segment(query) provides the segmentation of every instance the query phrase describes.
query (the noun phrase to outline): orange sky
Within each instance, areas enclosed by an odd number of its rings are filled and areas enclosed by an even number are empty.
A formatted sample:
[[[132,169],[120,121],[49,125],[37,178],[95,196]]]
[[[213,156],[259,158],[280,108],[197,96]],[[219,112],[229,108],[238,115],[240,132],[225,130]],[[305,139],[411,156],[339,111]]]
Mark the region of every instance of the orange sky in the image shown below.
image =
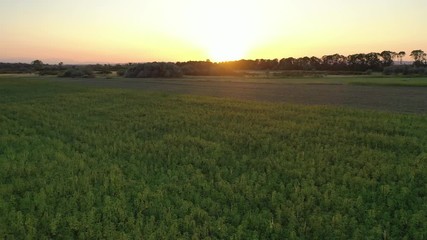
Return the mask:
[[[143,1],[131,0],[116,1],[112,0],[73,1],[65,0],[0,0],[0,61],[28,61],[39,59],[45,62],[55,63],[62,61],[66,63],[111,62],[180,61],[209,59],[216,61],[240,59],[273,58],[312,56],[339,53],[346,55],[354,53],[388,50],[409,52],[415,49],[427,50],[427,33],[422,18],[427,10],[427,1],[423,0],[321,0],[302,0],[298,1],[284,0],[218,0],[214,1],[194,0],[147,0]]]

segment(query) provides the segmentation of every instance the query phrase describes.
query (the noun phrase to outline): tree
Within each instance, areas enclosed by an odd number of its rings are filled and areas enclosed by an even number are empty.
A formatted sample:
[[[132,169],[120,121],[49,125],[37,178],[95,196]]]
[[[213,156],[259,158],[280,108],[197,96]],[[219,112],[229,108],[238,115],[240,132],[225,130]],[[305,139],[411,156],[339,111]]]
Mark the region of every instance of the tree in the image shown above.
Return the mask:
[[[366,64],[366,58],[364,53],[360,53],[358,54],[353,54],[348,56],[348,60],[349,64],[354,65],[356,64],[361,65]]]
[[[346,69],[347,65],[347,57],[344,56],[339,54],[335,54],[331,55],[326,55],[322,57],[322,62],[326,69],[331,70],[342,70]]]
[[[414,57],[414,65],[416,66],[420,66],[426,64],[426,60],[427,54],[422,50],[413,50],[410,55],[413,59]]]
[[[398,57],[400,60],[400,65],[402,65],[402,61],[403,57],[407,54],[406,53],[405,51],[401,51],[398,53]]]
[[[72,78],[79,78],[81,77],[86,78],[90,78],[95,77],[93,71],[88,67],[71,67],[73,68],[69,68],[65,71],[58,74],[59,77]]]
[[[288,57],[290,58],[282,58],[279,62],[279,69],[284,70],[296,70],[296,59],[292,57]]]
[[[381,54],[374,52],[372,52],[365,55],[367,62],[371,70],[380,70],[381,68],[381,60],[379,59],[380,55]]]
[[[380,53],[380,55],[383,61],[382,62],[383,66],[388,67],[386,66],[390,66],[392,65],[394,61],[393,60],[397,55],[397,53],[396,52],[388,51],[384,51]]]
[[[37,59],[37,60],[32,61],[32,63],[31,63],[36,71],[38,71],[42,69],[44,64],[42,61]]]
[[[313,55],[310,59],[310,65],[313,69],[318,70],[320,69],[320,64],[321,66],[322,61],[321,59],[314,56]]]
[[[309,57],[305,56],[306,57],[299,58],[297,59],[298,69],[301,70],[312,70],[311,63],[311,59]]]

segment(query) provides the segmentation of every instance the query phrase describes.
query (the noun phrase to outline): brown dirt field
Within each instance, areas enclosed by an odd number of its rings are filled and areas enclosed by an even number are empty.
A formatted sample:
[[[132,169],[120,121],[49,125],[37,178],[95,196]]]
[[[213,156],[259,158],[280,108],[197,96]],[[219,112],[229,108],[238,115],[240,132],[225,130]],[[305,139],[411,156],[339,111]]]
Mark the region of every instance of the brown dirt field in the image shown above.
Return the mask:
[[[99,87],[139,89],[161,92],[209,96],[264,101],[291,103],[313,105],[334,105],[377,110],[410,113],[427,113],[427,87],[387,86],[372,86],[340,85],[318,84],[320,85],[266,83],[231,81],[203,81],[187,79],[98,79],[63,79],[60,81],[74,82],[86,85]]]

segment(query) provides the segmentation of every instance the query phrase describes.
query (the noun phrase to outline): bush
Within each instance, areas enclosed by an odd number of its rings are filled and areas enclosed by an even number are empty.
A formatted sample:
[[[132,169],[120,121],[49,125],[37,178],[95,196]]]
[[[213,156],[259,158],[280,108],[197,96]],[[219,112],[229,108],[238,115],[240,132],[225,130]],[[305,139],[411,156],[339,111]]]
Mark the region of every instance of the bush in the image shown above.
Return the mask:
[[[56,75],[60,74],[61,71],[60,70],[57,66],[51,65],[47,65],[45,66],[38,71],[38,74],[42,76],[47,75]]]
[[[383,74],[386,75],[392,75],[392,74],[396,75],[400,74],[407,75],[427,75],[427,68],[423,67],[416,67],[408,65],[400,65],[396,66],[392,66],[386,67],[383,69]]]
[[[103,75],[107,74],[111,74],[112,72],[112,71],[107,69],[104,69],[97,71],[97,74],[105,74]]]
[[[43,69],[45,70],[41,70],[37,73],[41,76],[48,75],[57,75],[61,73],[57,70],[51,69]]]
[[[79,68],[73,67],[69,69],[57,75],[60,77],[76,78],[77,77],[90,78],[94,77],[94,74],[92,70],[88,68]]]
[[[23,73],[29,73],[33,72],[32,67],[30,64],[20,63],[4,63],[0,62],[0,74],[4,74]]]
[[[138,64],[133,66],[127,70],[124,74],[125,77],[132,78],[171,78],[182,77],[182,74],[183,75],[181,70],[178,66],[173,63],[166,63],[162,62],[158,63],[159,62],[152,62],[154,63],[150,63]]]
[[[396,74],[392,67],[384,67],[383,72],[384,75],[389,75]]]
[[[117,76],[124,76],[126,72],[126,70],[124,69],[120,69],[116,71]]]

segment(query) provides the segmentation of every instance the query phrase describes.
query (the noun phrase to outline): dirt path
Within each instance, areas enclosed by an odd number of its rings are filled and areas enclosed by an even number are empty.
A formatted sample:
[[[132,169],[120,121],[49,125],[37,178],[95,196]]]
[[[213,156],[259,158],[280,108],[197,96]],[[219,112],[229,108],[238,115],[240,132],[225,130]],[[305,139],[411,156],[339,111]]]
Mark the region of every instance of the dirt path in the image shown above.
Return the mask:
[[[297,84],[259,83],[236,82],[230,81],[201,81],[189,79],[118,79],[70,79],[65,81],[74,82],[87,85],[112,88],[124,88],[139,89],[177,93],[243,99],[291,103],[315,105],[337,105],[380,110],[413,113],[427,113],[427,87],[370,86],[342,85],[311,85]]]

